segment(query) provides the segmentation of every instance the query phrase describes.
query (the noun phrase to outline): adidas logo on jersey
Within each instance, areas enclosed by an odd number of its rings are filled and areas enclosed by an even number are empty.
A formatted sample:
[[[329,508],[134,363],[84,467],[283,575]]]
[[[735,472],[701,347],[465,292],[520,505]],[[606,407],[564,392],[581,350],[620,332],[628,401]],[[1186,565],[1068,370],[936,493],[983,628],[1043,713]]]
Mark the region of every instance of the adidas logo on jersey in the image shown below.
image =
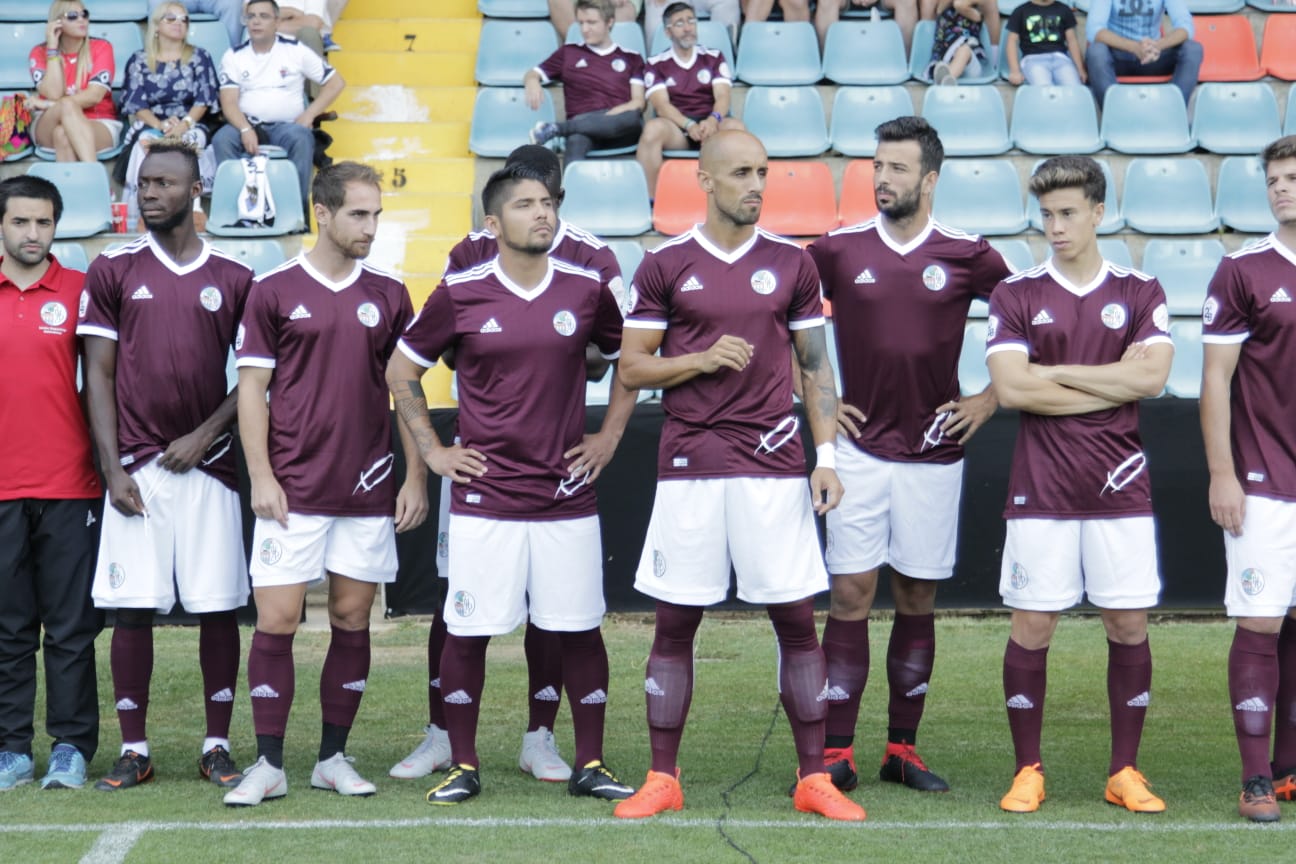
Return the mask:
[[[546,686],[535,693],[532,698],[538,701],[555,702],[561,701],[559,695],[553,686]]]
[[[1284,287],[1280,287],[1270,296],[1270,303],[1289,303],[1293,300]]]
[[[1247,479],[1250,482],[1264,482],[1266,476],[1261,472],[1256,472],[1248,472]]]
[[[877,281],[870,270],[866,268],[865,270],[858,274],[854,281],[855,284],[873,284]]]
[[[829,686],[827,701],[845,701],[849,699],[849,693],[843,688],[836,685]]]
[[[665,692],[652,677],[646,678],[644,687],[646,694],[654,696],[666,696]]]
[[[312,317],[310,312],[302,305],[298,305],[292,312],[289,317],[290,320],[298,320],[310,318]]]
[[[1054,323],[1054,320],[1046,309],[1042,309],[1032,320],[1031,324],[1036,326],[1050,324]]]
[[[128,697],[124,697],[116,702],[116,710],[121,711],[138,710],[138,704],[133,700]]]
[[[142,300],[153,299],[153,296],[147,287],[148,286],[139,286],[131,296],[131,300]]]
[[[457,690],[452,693],[444,697],[444,701],[451,704],[463,705],[472,704],[473,700],[464,690]]]
[[[1150,692],[1144,691],[1133,698],[1127,701],[1127,706],[1134,708],[1145,708],[1149,706],[1150,702]]]
[[[1259,697],[1251,697],[1239,703],[1235,706],[1235,710],[1246,712],[1253,712],[1260,713],[1269,711],[1270,709],[1263,699]]]
[[[343,689],[364,694],[366,687],[367,679],[362,679],[356,681],[348,682],[341,685]]]
[[[279,698],[281,695],[268,684],[262,684],[252,689],[250,693],[252,698]]]
[[[697,277],[691,275],[680,288],[681,293],[684,292],[698,291],[703,290],[704,286]]]
[[[233,701],[233,691],[229,688],[223,688],[210,696],[210,701],[220,703],[229,703]]]
[[[1035,707],[1033,702],[1023,694],[1017,694],[1007,700],[1006,704],[1009,709],[1016,709],[1023,710],[1032,709]]]
[[[499,333],[503,331],[501,327],[494,317],[492,317],[481,327],[479,332],[484,334],[489,333]]]
[[[905,693],[906,698],[914,698],[925,695],[928,691],[928,683],[924,682],[909,691]]]
[[[587,68],[588,64],[586,60],[582,58],[575,64],[575,68]]]
[[[600,688],[593,691],[580,699],[580,703],[585,705],[604,704],[607,702],[607,693]]]

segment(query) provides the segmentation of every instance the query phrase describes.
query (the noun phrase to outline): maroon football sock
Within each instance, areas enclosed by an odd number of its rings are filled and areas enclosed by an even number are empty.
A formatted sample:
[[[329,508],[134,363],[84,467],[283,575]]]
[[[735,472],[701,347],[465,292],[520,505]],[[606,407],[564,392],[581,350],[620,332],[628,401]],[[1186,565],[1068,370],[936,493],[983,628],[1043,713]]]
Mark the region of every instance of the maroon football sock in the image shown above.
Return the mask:
[[[433,619],[430,629],[427,649],[428,667],[428,691],[429,723],[444,729],[445,724],[440,677],[441,660],[447,633],[444,616],[438,613]]]
[[[123,742],[142,742],[147,740],[146,726],[150,686],[154,660],[152,626],[124,626],[119,622],[113,631],[110,650],[110,662],[116,706]]]
[[[1108,640],[1109,653],[1107,678],[1111,729],[1111,756],[1108,775],[1113,775],[1126,767],[1136,767],[1138,751],[1149,702],[1152,673],[1152,658],[1147,638],[1137,645],[1121,644]]]
[[[240,658],[240,636],[235,612],[230,612],[200,614],[199,655],[205,701],[206,737],[228,739],[236,689]]]
[[[480,636],[466,637],[447,634],[440,671],[446,727],[451,743],[452,759],[455,764],[479,767],[479,761],[475,745],[479,714],[481,693],[484,685],[486,652],[491,637]]]
[[[647,663],[645,686],[650,743],[652,752],[652,770],[673,775],[677,766],[678,752],[691,700],[693,684],[693,639],[703,616],[703,607],[685,606],[658,601],[656,607],[654,640]]]
[[[779,644],[779,686],[782,703],[790,723],[798,759],[799,776],[804,777],[824,771],[823,752],[825,719],[827,712],[827,700],[823,698],[827,688],[827,668],[813,618],[813,598],[806,599],[792,604],[768,606],[767,610]]]
[[[1009,724],[1016,757],[1016,771],[1041,762],[1041,740],[1043,711],[1046,687],[1048,647],[1032,650],[1025,649],[1010,638],[1005,651],[1003,669],[1003,685]]]
[[[563,683],[567,690],[575,740],[575,765],[578,769],[603,757],[604,726],[609,680],[608,659],[600,628],[585,631],[560,633],[561,663]]]
[[[1258,775],[1269,777],[1272,773],[1269,757],[1273,710],[1279,687],[1279,637],[1274,634],[1265,634],[1237,627],[1231,645],[1228,661],[1228,679],[1235,729],[1242,765],[1242,781]]]
[[[295,672],[293,654],[294,634],[271,634],[257,630],[253,633],[248,664],[248,680],[255,735],[283,738],[295,691]]]
[[[825,722],[826,740],[830,746],[839,747],[849,746],[856,730],[860,702],[866,686],[869,672],[869,619],[853,621],[839,619],[829,615],[824,629],[822,646],[826,659],[829,685],[827,718]]]
[[[552,731],[559,708],[562,688],[565,681],[564,660],[570,656],[564,645],[565,635],[561,639],[558,633],[541,629],[528,621],[524,639],[524,650],[528,667],[529,717],[527,731],[532,732],[544,727]],[[606,668],[606,653],[603,652],[603,663]],[[598,643],[602,651],[601,635]]]
[[[368,628],[351,631],[332,627],[330,643],[321,672],[319,686],[320,690],[321,718],[324,723],[348,728],[353,725],[367,682],[371,656],[370,632]]]
[[[887,661],[889,689],[889,739],[894,743],[914,744],[917,731],[923,712],[934,660],[935,646],[934,614],[909,615],[896,612],[888,648]]]
[[[1286,772],[1296,767],[1296,621],[1287,616],[1283,622],[1277,645],[1278,671],[1278,685],[1275,703],[1273,765],[1274,770]]]

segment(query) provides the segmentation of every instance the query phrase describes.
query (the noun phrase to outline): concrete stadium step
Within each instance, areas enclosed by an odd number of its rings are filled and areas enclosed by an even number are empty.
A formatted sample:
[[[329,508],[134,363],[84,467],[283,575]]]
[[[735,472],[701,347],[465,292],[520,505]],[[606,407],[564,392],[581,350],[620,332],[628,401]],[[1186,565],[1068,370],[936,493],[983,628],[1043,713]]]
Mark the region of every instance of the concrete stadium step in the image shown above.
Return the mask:
[[[401,52],[418,54],[476,52],[481,32],[481,20],[475,16],[471,18],[417,18],[394,20],[349,20],[345,18],[337,24],[333,32],[334,40],[344,47],[344,52]]]
[[[474,190],[474,164],[471,158],[460,159],[396,160],[369,159],[365,161],[383,175],[384,193],[400,195],[471,195]]]
[[[472,207],[470,194],[457,195],[386,195],[383,199],[383,208],[373,252],[375,264],[386,269],[398,270],[403,273],[439,273],[444,265],[444,254],[438,254],[435,259],[423,260],[419,244],[429,236],[461,237],[471,230]]]
[[[480,18],[476,0],[350,0],[341,19],[345,20],[417,18],[427,16],[433,9],[437,18]]]
[[[364,161],[381,161],[418,160],[467,157],[469,153],[467,146],[470,122],[465,119],[457,122],[409,123],[376,123],[340,121],[325,124],[324,128],[335,140],[328,153],[335,159],[352,159]]]
[[[330,61],[341,73],[348,86],[409,82],[428,87],[471,87],[474,82],[475,51],[455,53],[367,52],[345,50],[330,55]]]
[[[425,123],[434,118],[471,118],[477,91],[475,87],[412,87],[395,84],[374,84],[370,85],[348,85],[331,107],[342,120],[364,122],[411,123]]]

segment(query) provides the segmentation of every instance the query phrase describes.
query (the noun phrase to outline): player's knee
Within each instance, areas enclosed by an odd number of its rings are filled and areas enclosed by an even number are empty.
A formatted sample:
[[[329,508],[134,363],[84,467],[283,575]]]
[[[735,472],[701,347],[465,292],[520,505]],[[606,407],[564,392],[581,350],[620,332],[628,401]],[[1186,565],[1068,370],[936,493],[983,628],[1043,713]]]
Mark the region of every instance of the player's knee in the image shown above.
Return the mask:
[[[857,620],[869,615],[875,597],[877,572],[875,570],[860,574],[839,574],[832,577],[830,600],[830,614],[834,617],[846,620]]]
[[[148,629],[152,626],[156,610],[150,609],[118,609],[115,613],[114,626],[124,630]]]
[[[937,585],[934,581],[917,579],[896,573],[892,581],[892,590],[898,612],[908,615],[925,615],[934,612]]]

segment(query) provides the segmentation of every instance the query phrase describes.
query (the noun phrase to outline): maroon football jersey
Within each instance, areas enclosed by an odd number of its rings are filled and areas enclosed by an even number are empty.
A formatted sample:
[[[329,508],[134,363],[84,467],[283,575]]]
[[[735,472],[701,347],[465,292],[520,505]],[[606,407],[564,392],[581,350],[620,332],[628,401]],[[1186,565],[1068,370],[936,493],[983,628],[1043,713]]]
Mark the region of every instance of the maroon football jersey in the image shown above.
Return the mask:
[[[591,112],[606,110],[629,101],[631,97],[631,84],[644,84],[644,65],[641,55],[614,44],[601,51],[584,44],[564,44],[536,68],[543,83],[560,80],[564,85],[565,110],[568,118]]]
[[[1296,386],[1288,365],[1296,353],[1296,253],[1271,235],[1224,258],[1210,284],[1203,308],[1203,342],[1217,344],[1242,343],[1231,391],[1231,444],[1237,476],[1246,493],[1285,500],[1296,500]]]
[[[741,372],[725,368],[666,390],[662,401],[666,414],[659,447],[659,479],[693,478],[805,476],[806,470],[798,419],[793,410],[792,331],[824,325],[818,275],[813,260],[797,244],[758,228],[747,243],[730,253],[715,247],[697,227],[647,252],[629,291],[626,327],[664,331],[660,352],[664,358],[705,351],[725,334],[741,337],[755,346],[750,364]]]
[[[196,260],[183,266],[174,262],[148,233],[123,247],[99,255],[89,267],[79,309],[78,335],[108,338],[118,342],[115,378],[119,453],[122,466],[132,472],[178,439],[194,431],[214,413],[228,394],[226,368],[229,351],[252,284],[253,272],[240,262],[205,243]],[[231,432],[218,437],[197,467],[231,488],[237,488]]]
[[[1128,346],[1134,343],[1170,343],[1168,311],[1163,290],[1155,278],[1106,262],[1092,283],[1075,287],[1049,261],[1000,282],[991,297],[987,334],[987,355],[1002,351],[1024,351],[1031,363],[1045,365],[1100,365],[1118,362]],[[1151,514],[1150,483],[1139,432],[1137,401],[1111,409],[1071,416],[1042,416],[1023,411],[1013,459],[1005,518],[1106,518]]]
[[[333,516],[392,516],[396,494],[391,439],[389,396],[385,368],[401,332],[414,315],[406,287],[393,277],[359,261],[346,279],[332,283],[302,255],[257,278],[237,333],[237,365],[274,369],[270,385],[268,451],[273,474],[283,489],[291,512]]]
[[[720,51],[710,50],[696,46],[688,63],[681,63],[673,48],[648,59],[644,79],[647,96],[658,90],[666,90],[671,105],[686,116],[694,118],[704,117],[714,112],[715,86],[732,86],[732,77],[727,63]]]
[[[617,259],[610,247],[594,235],[565,221],[560,220],[549,251],[551,256],[599,274],[603,286],[609,288],[620,303],[624,295],[623,279]],[[498,254],[498,241],[490,230],[473,231],[451,249],[445,273],[463,272],[492,259]]]
[[[831,232],[808,247],[822,279],[824,296],[831,302],[845,402],[860,409],[868,418],[854,444],[876,457],[898,461],[952,463],[963,457],[963,447],[940,431],[946,417],[935,408],[959,397],[958,364],[969,306],[973,297],[984,297],[1013,270],[985,239],[931,221],[919,235],[903,246],[887,235],[880,217]]]
[[[570,477],[563,453],[580,443],[585,430],[585,346],[592,341],[609,360],[619,355],[623,320],[616,300],[597,273],[551,257],[546,277],[533,289],[525,290],[508,278],[495,258],[466,271],[447,274],[399,341],[400,350],[417,364],[429,368],[446,349],[455,348],[459,400],[458,434],[462,444],[486,454],[487,473],[468,484],[452,484],[451,513],[506,519],[571,519],[597,513],[595,491],[584,477]]]

